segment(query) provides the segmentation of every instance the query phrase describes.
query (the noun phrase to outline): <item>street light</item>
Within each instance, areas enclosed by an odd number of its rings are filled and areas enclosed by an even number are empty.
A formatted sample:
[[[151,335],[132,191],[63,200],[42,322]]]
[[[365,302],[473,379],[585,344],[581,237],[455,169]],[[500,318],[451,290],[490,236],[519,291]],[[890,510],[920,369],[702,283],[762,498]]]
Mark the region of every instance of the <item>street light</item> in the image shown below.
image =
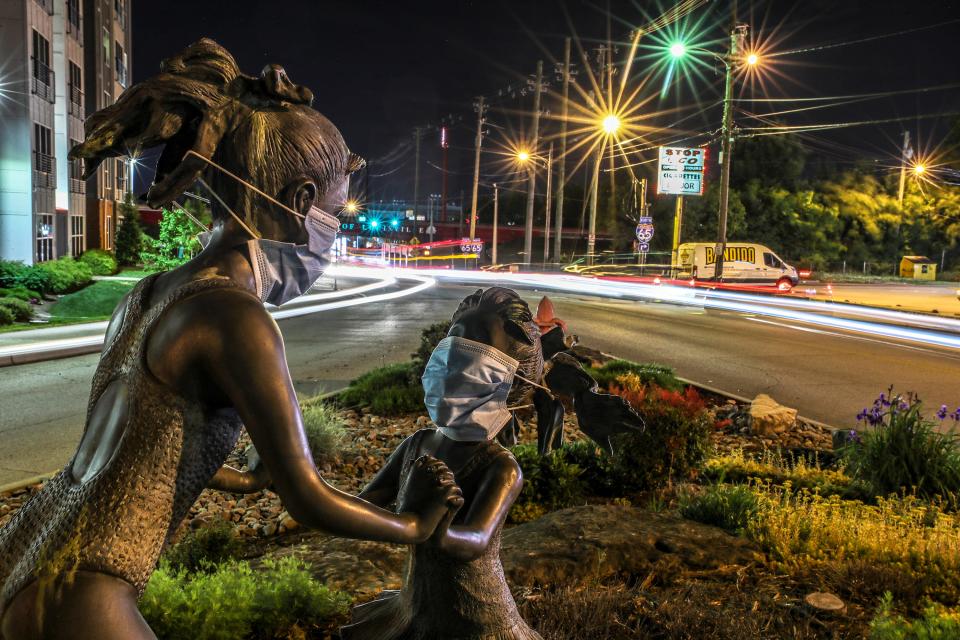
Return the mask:
[[[530,155],[528,151],[524,149],[520,149],[516,154],[516,158],[518,162],[522,164],[526,164],[530,159]]]
[[[681,41],[676,41],[670,45],[669,50],[670,55],[674,58],[677,59],[683,58],[687,52],[687,48],[685,44]]]
[[[746,60],[747,65],[754,66],[758,64],[759,60],[759,56],[755,53],[751,53],[747,55]]]
[[[922,164],[918,164],[914,166],[913,171],[916,176],[920,176],[924,174],[926,170],[926,167]]]
[[[358,203],[354,200],[349,200],[345,203],[344,210],[348,213],[353,214],[358,211],[359,207]]]
[[[602,128],[606,135],[611,136],[617,133],[621,126],[621,120],[616,114],[609,114],[602,120]]]

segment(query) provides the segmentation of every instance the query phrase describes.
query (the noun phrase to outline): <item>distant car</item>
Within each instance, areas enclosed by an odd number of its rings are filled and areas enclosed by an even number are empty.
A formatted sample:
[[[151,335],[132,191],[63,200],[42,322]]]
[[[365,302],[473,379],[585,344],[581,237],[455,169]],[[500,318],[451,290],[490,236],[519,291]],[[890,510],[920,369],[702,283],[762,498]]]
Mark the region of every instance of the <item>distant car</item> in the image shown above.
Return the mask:
[[[788,291],[798,284],[800,279],[796,269],[783,261],[769,248],[761,244],[738,242],[727,242],[724,254],[723,280],[731,282],[775,284],[780,291]],[[678,249],[679,278],[712,279],[716,273],[716,243],[686,243],[680,245]]]

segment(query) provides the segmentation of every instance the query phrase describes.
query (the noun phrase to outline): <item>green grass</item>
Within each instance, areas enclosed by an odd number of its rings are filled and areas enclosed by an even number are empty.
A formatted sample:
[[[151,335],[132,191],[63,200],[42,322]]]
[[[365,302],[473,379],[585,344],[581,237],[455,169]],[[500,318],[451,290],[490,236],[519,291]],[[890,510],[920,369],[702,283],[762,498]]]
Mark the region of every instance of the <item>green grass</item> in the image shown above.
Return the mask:
[[[371,370],[352,381],[347,389],[337,399],[344,407],[368,407],[373,413],[383,416],[392,416],[424,410],[422,386],[416,376],[416,363],[408,362],[388,365]]]
[[[122,281],[98,281],[81,290],[64,296],[52,307],[50,314],[53,318],[80,321],[102,320],[110,317],[121,298],[132,289],[134,283]]]
[[[130,268],[123,268],[115,275],[125,277],[131,277],[144,278],[156,272],[144,270],[139,268],[128,267]]]

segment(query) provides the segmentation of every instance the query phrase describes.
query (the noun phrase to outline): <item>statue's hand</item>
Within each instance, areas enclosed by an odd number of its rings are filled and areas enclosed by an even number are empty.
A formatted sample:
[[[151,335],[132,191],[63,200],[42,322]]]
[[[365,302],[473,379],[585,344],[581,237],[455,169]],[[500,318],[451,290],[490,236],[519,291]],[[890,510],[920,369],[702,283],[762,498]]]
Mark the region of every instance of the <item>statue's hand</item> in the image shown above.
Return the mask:
[[[455,482],[453,474],[444,463],[427,454],[417,459],[410,470],[404,489],[398,501],[398,511],[418,514],[419,539],[424,540],[430,537],[440,523],[446,518],[451,518],[463,504],[462,492]]]

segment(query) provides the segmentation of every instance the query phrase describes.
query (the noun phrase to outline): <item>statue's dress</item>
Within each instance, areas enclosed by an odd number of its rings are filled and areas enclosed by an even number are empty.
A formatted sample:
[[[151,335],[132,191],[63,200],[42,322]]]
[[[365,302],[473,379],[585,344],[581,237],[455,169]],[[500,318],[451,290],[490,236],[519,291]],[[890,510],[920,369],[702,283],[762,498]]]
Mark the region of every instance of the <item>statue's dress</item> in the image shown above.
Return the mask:
[[[149,334],[164,312],[181,300],[215,288],[237,285],[223,277],[195,280],[180,287],[148,311],[144,309],[157,274],[141,280],[129,296],[119,330],[103,351],[92,382],[84,439],[98,444],[101,462],[92,469],[78,462],[83,443],[69,464],[20,509],[0,532],[0,614],[21,588],[34,579],[55,581],[77,570],[101,572],[124,579],[142,593],[165,544],[237,442],[242,423],[234,410],[211,413],[196,401],[183,397],[155,378],[146,367],[146,345]],[[111,430],[91,423],[91,416],[100,397],[112,402],[125,397],[127,409]],[[75,478],[74,465],[86,469]]]
[[[374,600],[354,608],[352,623],[340,629],[343,640],[541,640],[541,636],[527,625],[520,615],[505,579],[500,559],[502,523],[494,534],[487,549],[477,558],[467,561],[455,558],[443,552],[430,542],[413,546],[409,555],[402,591],[384,591]],[[454,474],[460,487],[478,487],[484,470],[499,456],[511,456],[510,452],[495,442],[490,442]],[[423,436],[432,430],[421,430],[414,435],[404,457],[398,503],[402,502],[411,465],[421,455],[420,446]],[[468,501],[458,515],[458,519],[469,510],[469,496]]]

